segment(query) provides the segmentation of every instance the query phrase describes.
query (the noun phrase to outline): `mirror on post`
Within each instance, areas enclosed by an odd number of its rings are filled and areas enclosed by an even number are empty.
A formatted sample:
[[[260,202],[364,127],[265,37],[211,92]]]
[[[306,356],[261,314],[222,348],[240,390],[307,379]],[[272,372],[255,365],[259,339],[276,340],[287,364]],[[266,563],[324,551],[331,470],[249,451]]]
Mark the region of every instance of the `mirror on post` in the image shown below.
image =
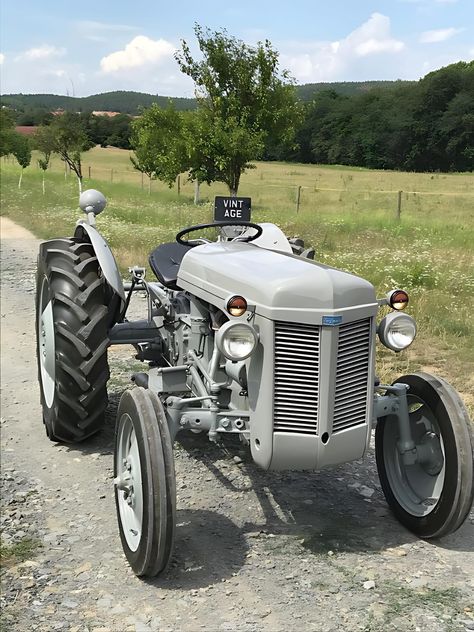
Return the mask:
[[[107,201],[104,195],[100,192],[94,189],[89,189],[81,193],[79,200],[79,205],[82,211],[87,214],[89,223],[91,225],[95,225],[95,216],[102,212],[105,208]]]

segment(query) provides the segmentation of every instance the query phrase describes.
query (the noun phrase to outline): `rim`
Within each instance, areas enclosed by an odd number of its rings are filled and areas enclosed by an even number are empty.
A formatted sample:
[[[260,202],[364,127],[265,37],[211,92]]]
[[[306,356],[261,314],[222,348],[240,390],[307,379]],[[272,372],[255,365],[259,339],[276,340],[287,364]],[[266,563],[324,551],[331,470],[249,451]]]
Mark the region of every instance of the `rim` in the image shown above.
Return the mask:
[[[140,457],[137,438],[131,417],[125,412],[120,419],[120,427],[117,451],[117,474],[114,480],[118,502],[119,512],[122,528],[127,544],[131,551],[135,552],[139,545],[142,531],[143,513],[143,495]]]
[[[42,282],[39,303],[40,306],[38,318],[38,350],[41,378],[41,385],[44,398],[46,404],[50,409],[54,401],[55,387],[55,340],[54,323],[53,304],[50,297],[48,280],[44,278]]]
[[[410,514],[419,518],[429,515],[436,507],[439,501],[443,490],[445,478],[445,452],[443,440],[437,421],[431,410],[424,400],[414,395],[408,395],[408,402],[412,435],[416,445],[417,453],[417,462],[409,465],[405,464],[397,448],[397,443],[399,439],[398,424],[394,421],[385,423],[383,449],[383,456],[386,471],[391,490],[400,506]]]

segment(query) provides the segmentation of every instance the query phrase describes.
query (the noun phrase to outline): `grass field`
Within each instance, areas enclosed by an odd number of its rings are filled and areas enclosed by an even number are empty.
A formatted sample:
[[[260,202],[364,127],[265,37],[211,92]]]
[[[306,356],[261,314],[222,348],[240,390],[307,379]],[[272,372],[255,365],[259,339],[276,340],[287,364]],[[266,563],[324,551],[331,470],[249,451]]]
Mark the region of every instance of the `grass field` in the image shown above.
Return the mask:
[[[411,294],[410,312],[417,318],[419,331],[417,340],[409,350],[398,355],[382,350],[379,354],[379,370],[383,379],[390,379],[403,372],[426,368],[453,381],[474,411],[474,254],[474,178],[472,174],[421,174],[277,163],[260,163],[243,176],[239,194],[253,197],[253,221],[274,221],[289,235],[299,235],[315,248],[317,260],[363,276],[374,284],[380,294],[393,287],[405,287]],[[96,148],[84,155],[85,187],[100,188],[108,198],[108,207],[98,220],[99,228],[109,241],[123,270],[130,265],[146,262],[148,252],[160,242],[172,240],[179,228],[211,219],[213,195],[227,193],[222,184],[202,187],[202,204],[196,207],[192,204],[192,185],[181,180],[181,195],[155,180],[149,195],[146,180],[142,190],[140,173],[134,172],[126,151]],[[2,166],[2,212],[43,238],[71,233],[77,217],[77,183],[71,175],[65,177],[63,163],[53,157],[52,170],[46,174],[46,195],[42,195],[40,171],[33,166],[25,171],[21,191],[17,187],[19,167],[6,161]],[[396,220],[398,191],[403,191],[401,221]],[[295,206],[297,186],[301,187],[299,213]],[[89,164],[93,178],[87,181]]]

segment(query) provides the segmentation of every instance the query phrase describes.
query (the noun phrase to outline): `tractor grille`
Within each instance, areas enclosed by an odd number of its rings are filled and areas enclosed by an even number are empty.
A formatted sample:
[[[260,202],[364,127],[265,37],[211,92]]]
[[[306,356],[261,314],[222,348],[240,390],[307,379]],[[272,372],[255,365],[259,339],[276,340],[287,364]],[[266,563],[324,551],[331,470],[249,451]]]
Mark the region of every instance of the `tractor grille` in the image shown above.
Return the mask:
[[[333,418],[333,433],[365,422],[367,409],[367,395],[370,353],[371,318],[341,325],[339,329],[339,336],[335,393],[335,402]]]
[[[317,434],[317,421],[319,384],[320,328],[316,326],[295,323],[275,322],[275,362],[274,385],[274,431],[313,435]]]

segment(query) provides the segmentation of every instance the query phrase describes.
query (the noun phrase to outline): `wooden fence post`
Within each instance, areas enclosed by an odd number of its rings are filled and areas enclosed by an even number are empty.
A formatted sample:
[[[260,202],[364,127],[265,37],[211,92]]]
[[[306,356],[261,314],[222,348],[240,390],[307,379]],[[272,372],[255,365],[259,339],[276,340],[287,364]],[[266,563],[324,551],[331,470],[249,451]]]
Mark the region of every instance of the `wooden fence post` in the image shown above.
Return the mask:
[[[91,167],[89,164],[88,169],[88,177],[90,181],[91,178]]]
[[[179,197],[180,195],[181,189],[180,180],[180,176],[178,173],[177,180],[177,193]]]
[[[402,198],[402,191],[398,191],[397,204],[397,221],[399,221],[401,220],[401,216]]]
[[[297,186],[296,205],[296,212],[298,215],[300,205],[301,189],[301,185],[299,185]]]
[[[194,184],[194,203],[195,205],[199,204],[200,200],[200,184],[198,179],[195,179]]]

